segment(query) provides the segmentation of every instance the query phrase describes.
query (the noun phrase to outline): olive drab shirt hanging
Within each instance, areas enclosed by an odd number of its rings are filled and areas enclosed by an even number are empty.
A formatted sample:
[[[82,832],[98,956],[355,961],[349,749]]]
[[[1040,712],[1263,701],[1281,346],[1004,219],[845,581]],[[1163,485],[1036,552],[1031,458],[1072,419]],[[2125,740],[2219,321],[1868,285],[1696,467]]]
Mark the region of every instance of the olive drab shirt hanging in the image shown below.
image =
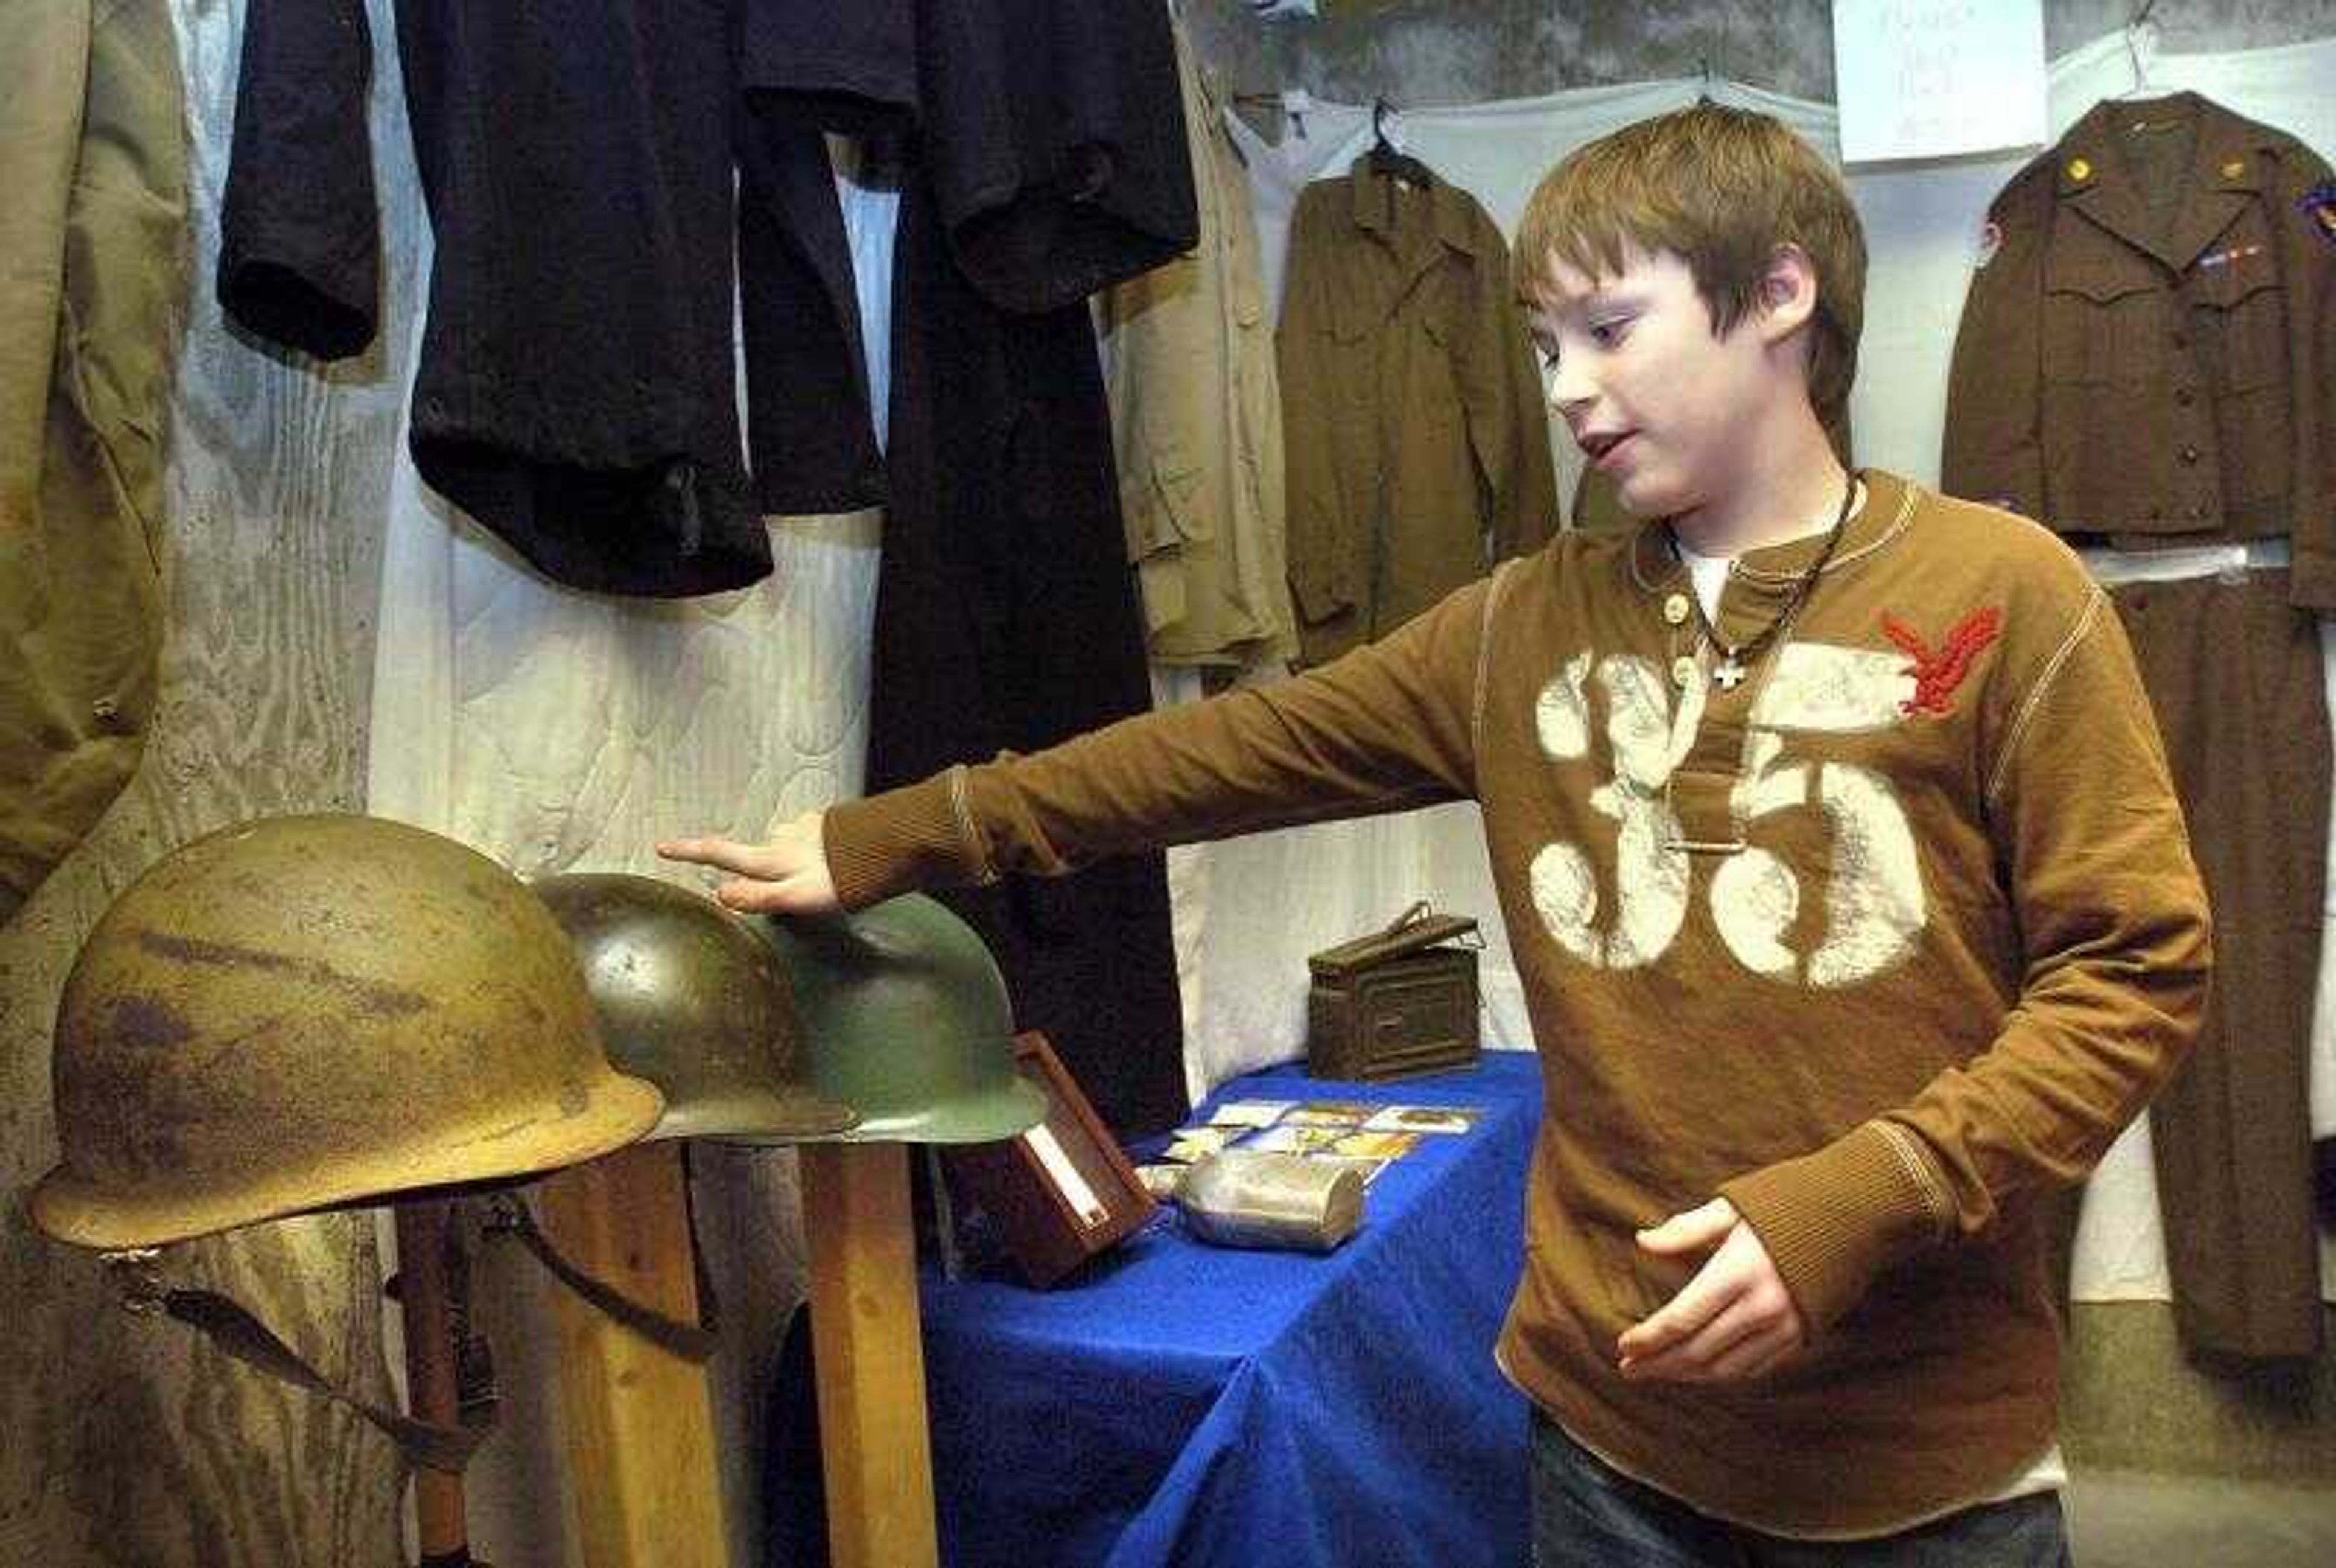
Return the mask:
[[[1506,246],[1487,214],[1469,194],[1440,180],[1423,186],[1363,161],[1347,177],[1313,182],[1300,197],[1292,229],[1289,280],[1278,344],[1289,489],[1290,571],[1305,661],[1317,664],[1393,629],[1504,558],[1534,550],[1554,531],[1556,511],[1547,417],[1523,324],[1510,285]]]

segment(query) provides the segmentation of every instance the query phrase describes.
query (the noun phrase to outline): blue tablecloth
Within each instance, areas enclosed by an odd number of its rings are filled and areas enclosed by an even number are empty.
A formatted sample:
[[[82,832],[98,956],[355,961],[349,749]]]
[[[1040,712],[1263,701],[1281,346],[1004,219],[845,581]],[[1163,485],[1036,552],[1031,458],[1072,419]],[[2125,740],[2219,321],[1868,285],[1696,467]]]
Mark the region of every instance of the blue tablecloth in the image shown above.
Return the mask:
[[[942,1560],[955,1568],[1051,1565],[1493,1565],[1527,1561],[1527,1407],[1494,1365],[1493,1343],[1521,1266],[1523,1176],[1541,1101],[1533,1054],[1493,1052],[1474,1070],[1373,1086],[1310,1079],[1295,1066],[1253,1074],[1223,1086],[1213,1099],[1334,1099],[1482,1105],[1485,1113],[1467,1134],[1426,1135],[1369,1186],[1363,1228],[1334,1254],[1230,1251],[1196,1242],[1171,1218],[1147,1229],[1074,1283],[1038,1292],[996,1279],[926,1280],[922,1301]]]

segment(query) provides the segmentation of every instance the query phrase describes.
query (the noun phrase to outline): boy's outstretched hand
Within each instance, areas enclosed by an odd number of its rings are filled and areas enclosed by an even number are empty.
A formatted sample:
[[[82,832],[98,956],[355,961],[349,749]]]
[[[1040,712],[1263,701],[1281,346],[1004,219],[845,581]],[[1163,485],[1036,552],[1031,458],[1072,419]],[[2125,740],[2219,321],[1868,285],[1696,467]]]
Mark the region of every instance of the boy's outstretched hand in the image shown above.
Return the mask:
[[[739,911],[810,914],[832,912],[840,907],[823,848],[822,813],[808,813],[793,818],[772,831],[770,842],[757,846],[713,836],[664,840],[654,846],[664,859],[700,864],[735,873],[713,890],[715,898],[725,906]]]
[[[1764,1374],[1799,1350],[1806,1340],[1805,1324],[1763,1242],[1729,1202],[1722,1197],[1637,1233],[1640,1247],[1666,1257],[1709,1251],[1709,1259],[1669,1301],[1618,1339],[1621,1372],[1628,1378],[1690,1382],[1738,1380]]]

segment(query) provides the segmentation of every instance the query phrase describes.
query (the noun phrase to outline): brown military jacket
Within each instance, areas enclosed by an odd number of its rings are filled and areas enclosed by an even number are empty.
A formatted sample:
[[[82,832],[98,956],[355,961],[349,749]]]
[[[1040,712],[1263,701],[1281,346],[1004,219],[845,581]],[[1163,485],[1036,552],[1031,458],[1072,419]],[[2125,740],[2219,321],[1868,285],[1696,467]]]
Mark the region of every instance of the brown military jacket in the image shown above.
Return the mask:
[[[2102,536],[2121,549],[2145,550],[2292,536],[2295,600],[2302,605],[2336,607],[2336,246],[2330,166],[2287,133],[2247,121],[2192,93],[2144,102],[2104,101],[2008,184],[1994,203],[1954,352],[1942,468],[1943,489],[2032,515],[2063,534]]]
[[[1292,225],[1289,280],[1278,341],[1288,479],[1290,571],[1304,659],[1316,664],[1389,631],[1484,572],[1494,560],[1533,550],[1553,533],[1557,518],[1546,414],[1523,324],[1509,284],[1506,247],[1489,217],[1468,193],[1441,181],[1419,188],[1358,163],[1351,176],[1315,182],[1301,194]]]

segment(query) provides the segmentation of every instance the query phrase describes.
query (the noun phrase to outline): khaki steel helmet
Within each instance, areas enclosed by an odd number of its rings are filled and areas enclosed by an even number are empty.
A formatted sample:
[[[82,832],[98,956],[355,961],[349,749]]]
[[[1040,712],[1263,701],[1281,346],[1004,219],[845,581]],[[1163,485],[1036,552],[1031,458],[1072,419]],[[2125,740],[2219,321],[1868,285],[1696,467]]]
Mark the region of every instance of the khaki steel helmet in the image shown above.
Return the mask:
[[[755,917],[752,924],[772,943],[789,976],[809,1048],[812,1081],[820,1093],[859,1108],[863,1120],[841,1137],[852,1142],[981,1143],[1010,1138],[1044,1119],[1045,1096],[1015,1068],[1010,1001],[996,962],[973,930],[931,898],[910,893],[852,914],[809,918]]]
[[[451,840],[400,823],[355,814],[268,818],[214,833],[173,851],[120,895],[84,942],[67,978],[56,1018],[54,1076],[61,1161],[32,1194],[33,1219],[53,1237],[103,1250],[149,1247],[268,1219],[440,1186],[513,1178],[581,1162],[636,1141],[655,1124],[662,1105],[656,1086],[609,1068],[571,945],[540,901],[497,863]]]
[[[650,878],[628,874],[571,872],[544,877],[530,884],[569,936],[596,1008],[604,1045],[616,1066],[657,1084],[667,1105],[652,1137],[706,1137],[728,1141],[782,1142],[843,1131],[859,1118],[850,1107],[819,1096],[807,1086],[802,1033],[785,974],[773,953],[738,917],[703,895]]]

